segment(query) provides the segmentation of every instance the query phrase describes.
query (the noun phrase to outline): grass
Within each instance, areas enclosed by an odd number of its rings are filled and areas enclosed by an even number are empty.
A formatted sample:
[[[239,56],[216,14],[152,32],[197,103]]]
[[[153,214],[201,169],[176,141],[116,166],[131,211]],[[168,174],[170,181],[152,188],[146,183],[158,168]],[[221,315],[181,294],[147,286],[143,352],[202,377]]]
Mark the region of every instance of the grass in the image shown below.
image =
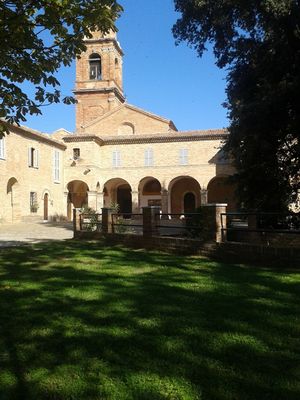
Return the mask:
[[[70,241],[7,249],[0,252],[0,399],[103,400],[167,400],[228,399],[283,400],[300,398],[300,273],[221,264],[204,258],[174,256],[156,252],[136,251],[119,246],[108,248],[98,243],[82,243]]]

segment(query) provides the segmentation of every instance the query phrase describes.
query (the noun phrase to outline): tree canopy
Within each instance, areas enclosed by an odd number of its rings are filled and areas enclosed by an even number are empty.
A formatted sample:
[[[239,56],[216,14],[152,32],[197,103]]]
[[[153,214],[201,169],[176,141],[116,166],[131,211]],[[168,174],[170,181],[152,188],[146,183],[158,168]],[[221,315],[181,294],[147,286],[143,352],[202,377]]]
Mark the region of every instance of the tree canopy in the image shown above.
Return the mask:
[[[46,105],[62,101],[68,104],[75,102],[72,97],[63,97],[59,89],[59,82],[55,76],[55,74],[61,65],[68,66],[76,56],[85,50],[83,39],[90,36],[90,32],[94,30],[100,30],[106,33],[111,29],[115,30],[115,21],[122,11],[122,7],[114,0],[2,0],[0,4],[0,37],[1,41],[0,52],[0,118],[10,123],[19,123],[26,120],[26,114],[41,114],[41,108]],[[34,96],[30,97],[22,88],[22,84],[26,82],[33,86]]]
[[[236,168],[240,200],[249,208],[268,210],[279,210],[284,208],[295,198],[299,189],[300,155],[300,0],[268,0],[264,1],[254,0],[175,0],[175,8],[182,14],[172,29],[177,41],[186,40],[202,56],[209,42],[213,46],[217,66],[228,69],[227,82],[227,100],[226,105],[230,119],[229,134],[226,147],[233,156]]]

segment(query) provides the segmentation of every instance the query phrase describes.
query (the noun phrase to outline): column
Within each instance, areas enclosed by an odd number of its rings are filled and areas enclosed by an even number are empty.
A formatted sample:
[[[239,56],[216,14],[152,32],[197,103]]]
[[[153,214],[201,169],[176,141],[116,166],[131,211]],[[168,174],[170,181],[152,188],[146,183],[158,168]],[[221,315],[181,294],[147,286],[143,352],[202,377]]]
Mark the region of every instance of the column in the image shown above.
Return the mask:
[[[97,192],[96,199],[96,211],[100,213],[101,213],[101,211],[104,206],[104,193],[102,192]]]
[[[168,194],[169,194],[167,190],[165,189],[164,188],[161,192],[161,208],[162,214],[168,214]]]
[[[98,209],[97,208],[97,191],[90,191],[86,192],[88,193],[88,207],[92,208],[94,210]]]
[[[77,209],[73,209],[73,233],[74,237],[76,237],[78,232],[80,232],[80,211]]]
[[[201,205],[206,205],[208,202],[208,193],[207,189],[201,189],[200,191],[201,201]]]
[[[138,214],[140,213],[139,202],[139,195],[138,191],[131,191],[132,201],[132,213],[136,213]]]

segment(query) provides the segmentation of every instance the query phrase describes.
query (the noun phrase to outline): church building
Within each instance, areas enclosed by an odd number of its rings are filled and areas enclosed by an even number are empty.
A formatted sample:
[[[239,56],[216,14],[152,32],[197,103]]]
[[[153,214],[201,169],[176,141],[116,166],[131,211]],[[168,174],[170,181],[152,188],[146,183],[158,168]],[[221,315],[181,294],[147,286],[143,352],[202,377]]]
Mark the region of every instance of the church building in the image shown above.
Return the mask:
[[[149,205],[159,206],[163,213],[182,213],[193,211],[202,204],[221,202],[227,203],[229,211],[236,209],[234,189],[225,179],[234,172],[231,162],[223,155],[222,144],[227,135],[225,129],[211,130],[178,131],[173,121],[127,103],[123,91],[123,53],[114,31],[106,35],[94,31],[92,38],[86,39],[86,50],[76,62],[76,77],[74,94],[76,98],[76,128],[74,134],[61,128],[49,136],[22,126],[8,126],[11,133],[0,140],[0,168],[1,184],[0,199],[2,206],[0,213],[0,222],[14,222],[33,219],[48,220],[58,216],[64,216],[71,220],[73,208],[80,208],[86,205],[100,212],[102,207],[118,204],[121,213],[140,213],[142,207]]]

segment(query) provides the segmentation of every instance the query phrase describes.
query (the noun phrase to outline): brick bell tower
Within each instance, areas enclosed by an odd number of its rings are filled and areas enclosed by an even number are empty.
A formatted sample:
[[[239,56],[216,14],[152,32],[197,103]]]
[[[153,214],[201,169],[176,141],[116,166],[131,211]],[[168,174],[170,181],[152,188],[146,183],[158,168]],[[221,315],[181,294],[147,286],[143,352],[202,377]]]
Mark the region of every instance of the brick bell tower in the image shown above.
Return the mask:
[[[76,106],[76,133],[80,133],[84,130],[81,128],[107,112],[125,102],[123,91],[122,78],[122,62],[123,52],[117,40],[115,32],[111,31],[106,35],[98,31],[92,33],[92,38],[85,39],[86,50],[76,62],[76,78],[74,94],[77,101]]]

